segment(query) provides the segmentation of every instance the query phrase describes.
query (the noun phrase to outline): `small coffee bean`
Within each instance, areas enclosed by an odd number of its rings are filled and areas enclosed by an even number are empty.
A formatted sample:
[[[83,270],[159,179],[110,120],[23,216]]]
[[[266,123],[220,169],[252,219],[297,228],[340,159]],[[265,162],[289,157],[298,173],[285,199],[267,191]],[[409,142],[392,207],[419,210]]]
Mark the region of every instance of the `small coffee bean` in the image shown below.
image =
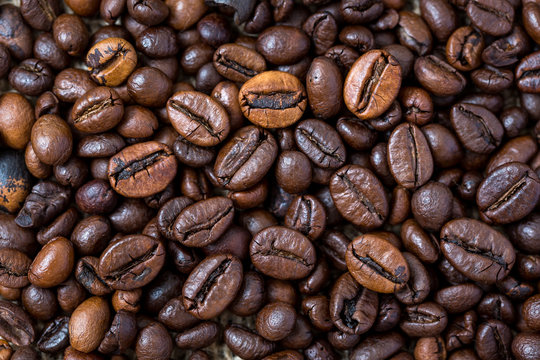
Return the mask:
[[[271,63],[278,65],[286,65],[296,63],[309,53],[310,41],[306,34],[300,29],[290,26],[279,25],[267,28],[257,37],[257,51],[261,54]]]
[[[484,40],[482,33],[469,26],[465,26],[459,28],[453,32],[448,41],[446,47],[446,58],[449,64],[461,71],[469,71],[481,66],[481,56],[484,49]]]
[[[446,327],[448,322],[448,317],[444,308],[436,303],[432,302],[425,302],[418,305],[410,305],[405,308],[400,325],[401,330],[405,332],[408,336],[415,337],[435,336],[440,334]]]
[[[255,360],[271,354],[275,350],[276,344],[251,331],[241,325],[231,324],[226,327],[224,333],[224,342],[235,355],[248,360]]]
[[[89,37],[88,29],[86,25],[79,16],[72,14],[62,14],[55,19],[52,29],[53,31],[53,35],[58,46],[65,51],[71,56],[81,56],[88,45]]]
[[[0,249],[0,263],[3,271],[0,274],[0,285],[12,288],[21,288],[29,284],[28,274],[29,268],[30,270],[31,261],[29,257],[19,250],[7,248]]]
[[[43,330],[40,337],[37,342],[37,346],[39,350],[48,353],[53,353],[64,350],[69,345],[69,316],[61,316],[56,318],[47,324]]]
[[[18,65],[12,68],[9,74],[9,82],[12,87],[23,94],[31,96],[37,96],[50,89],[53,84],[54,75],[50,67],[44,61],[36,59],[25,59]]]
[[[289,335],[293,330],[296,320],[296,312],[293,306],[289,304],[281,302],[272,302],[261,309],[257,315],[256,322],[256,327],[257,331],[261,336],[270,341],[278,341],[283,339]]]

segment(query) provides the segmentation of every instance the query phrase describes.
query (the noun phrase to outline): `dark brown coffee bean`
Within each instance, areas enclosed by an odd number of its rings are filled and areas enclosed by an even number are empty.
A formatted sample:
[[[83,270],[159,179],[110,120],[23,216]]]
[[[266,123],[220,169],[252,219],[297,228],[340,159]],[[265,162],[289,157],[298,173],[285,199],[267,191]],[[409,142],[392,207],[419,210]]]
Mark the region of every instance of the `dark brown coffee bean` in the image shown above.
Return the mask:
[[[437,262],[440,252],[438,243],[434,236],[428,233],[413,219],[408,219],[402,224],[401,231],[401,238],[406,249],[418,257],[421,261],[429,263]]]
[[[132,345],[135,340],[137,333],[137,331],[135,315],[129,312],[123,311],[118,311],[114,317],[111,325],[109,329],[106,333],[98,348],[98,351],[105,354],[109,354],[113,352],[124,352]]]
[[[174,31],[169,26],[155,26],[144,29],[136,38],[136,48],[144,54],[152,58],[167,58],[176,55],[179,50]]]
[[[388,214],[388,198],[381,183],[369,169],[355,165],[349,165],[335,172],[330,183],[330,188],[331,194],[337,208],[342,216],[356,225],[368,229],[373,229],[381,226]]]
[[[257,269],[263,273],[274,278],[283,280],[300,279],[306,276],[313,270],[316,260],[315,249],[307,237],[297,231],[283,227],[277,226],[272,226],[260,231],[254,237],[250,246],[250,254],[252,262]]]
[[[293,124],[299,120],[303,114],[307,106],[307,95],[303,85],[296,76],[280,71],[266,71],[248,80],[241,88],[238,97],[243,114],[250,121],[256,125],[266,128],[284,128]]]
[[[178,334],[175,339],[175,344],[181,349],[196,349],[205,347],[209,346],[218,340],[220,332],[220,327],[216,322],[206,321],[199,324],[190,329],[184,331]]]
[[[313,114],[318,118],[327,119],[338,114],[342,105],[342,94],[343,82],[339,68],[335,63],[326,57],[321,56],[314,59],[306,75],[306,87],[309,103]]]
[[[484,49],[484,40],[482,33],[469,26],[465,26],[459,28],[451,34],[446,45],[446,58],[449,64],[461,71],[469,71],[474,69],[481,65],[481,56]]]
[[[232,222],[234,215],[234,208],[231,200],[224,197],[213,197],[193,204],[186,207],[181,211],[174,222],[173,229],[173,235],[175,240],[188,247],[203,247],[210,244],[215,241],[225,232]]]
[[[212,61],[214,55],[215,49],[209,45],[205,43],[200,42],[192,45],[187,48],[186,49],[181,56],[180,63],[183,69],[186,74],[196,74],[203,65],[208,63]],[[260,56],[259,54],[256,55]]]
[[[412,189],[423,185],[429,180],[433,172],[433,158],[427,141],[424,135],[416,125],[409,123],[404,123],[395,128],[390,136],[388,144],[388,164],[391,172],[397,183],[405,188]]]
[[[404,287],[395,293],[396,298],[402,303],[408,305],[421,304],[427,297],[431,289],[429,274],[427,270],[417,257],[410,253],[405,252],[401,255],[406,259],[410,272],[409,279]]]
[[[434,165],[436,166],[445,168],[455,166],[462,160],[463,155],[463,151],[457,137],[447,128],[439,124],[429,124],[421,128],[421,129],[429,145],[433,157]]]
[[[378,305],[378,297],[376,293],[358,284],[348,272],[339,277],[333,287],[330,294],[329,312],[331,319],[338,329],[348,334],[354,334],[358,335],[366,332],[371,328],[375,321],[377,315]]]
[[[315,165],[321,168],[325,168],[335,169],[340,167],[345,163],[346,153],[345,147],[339,135],[333,127],[321,120],[311,119],[307,119],[299,123],[295,130],[295,140],[298,147]]]
[[[270,169],[277,155],[277,145],[274,138],[268,131],[252,126],[247,126],[238,130],[233,136],[221,149],[214,164],[214,172],[220,185],[228,189],[238,191],[247,189],[261,181]]]
[[[448,322],[447,313],[443,307],[433,302],[426,302],[421,304],[408,306],[405,309],[400,323],[400,327],[407,335],[412,337],[435,336],[440,334],[445,329]]]
[[[25,59],[18,65],[12,68],[8,78],[11,86],[22,94],[32,96],[37,96],[51,88],[53,84],[54,76],[50,67],[43,61],[36,59]]]
[[[89,41],[89,35],[87,26],[79,16],[72,14],[62,14],[56,18],[53,24],[53,35],[58,46],[65,51],[71,56],[80,56],[84,53]]]
[[[69,344],[69,336],[68,332],[69,318],[68,316],[61,316],[56,318],[47,324],[44,329],[41,335],[36,344],[39,350],[43,352],[49,353],[53,353],[61,351],[66,348]]]
[[[385,240],[377,236],[371,235],[364,235],[358,237],[351,242],[347,249],[346,258],[347,266],[353,277],[363,286],[373,291],[385,293],[392,293],[404,286],[409,278],[409,269],[405,259],[398,249]]]
[[[57,0],[22,0],[20,4],[20,11],[22,16],[31,27],[37,30],[50,31],[53,23],[56,18],[61,12],[61,3]]]
[[[117,86],[121,84],[125,81],[135,68],[137,64],[137,56],[134,48],[127,40],[117,37],[110,37],[96,43],[91,47],[86,56],[86,63],[90,68],[90,72],[92,79],[102,86]]]
[[[268,28],[260,34],[257,40],[257,51],[265,57],[270,62],[277,65],[285,65],[294,63],[300,60],[308,53],[310,46],[310,42],[308,37],[302,30],[289,26],[280,25]]]
[[[500,143],[504,134],[504,130],[500,122],[494,114],[484,107],[477,105],[460,103],[453,106],[450,114],[452,125],[457,135],[461,141],[464,147],[471,151],[478,153],[491,153]]]
[[[326,213],[324,207],[317,198],[311,195],[306,195],[302,196],[298,196],[294,199],[289,208],[285,217],[285,225],[302,233],[310,239],[313,240],[317,239],[325,229],[326,225]]]
[[[399,96],[401,102],[404,108],[403,111],[405,120],[421,126],[429,122],[433,116],[433,103],[430,96],[427,91],[423,90],[422,88],[412,87],[405,87],[401,89]]]
[[[33,322],[29,315],[17,305],[4,300],[0,300],[0,319],[2,323],[0,327],[0,335],[6,340],[18,346],[26,346],[34,342],[35,336],[35,330]]]
[[[417,58],[414,65],[414,73],[417,79],[424,88],[436,96],[449,96],[456,95],[462,92],[466,85],[466,81],[465,77],[449,64],[434,55],[427,55],[427,56]]]
[[[441,249],[443,254],[450,263],[459,271],[471,280],[491,284],[504,278],[510,271],[515,261],[515,252],[511,244],[505,236],[482,222],[472,219],[463,218],[448,222],[441,230]],[[478,238],[478,234],[483,234],[479,237]]]
[[[538,148],[537,142],[530,136],[521,136],[510,140],[492,157],[487,165],[486,169],[487,175],[500,166],[512,162],[528,163],[537,152]]]
[[[296,312],[293,306],[289,304],[281,302],[272,302],[261,309],[256,318],[256,328],[258,333],[263,337],[271,341],[278,341],[283,339],[289,335],[293,330],[296,320]]]
[[[75,277],[78,283],[84,287],[87,291],[96,296],[102,296],[110,293],[113,291],[100,277],[97,272],[99,258],[90,256],[87,256],[80,259],[79,260],[76,266],[75,273]],[[76,302],[75,307],[79,304]],[[73,308],[71,311],[75,310]]]
[[[223,76],[232,81],[244,82],[261,73],[266,70],[266,65],[264,57],[255,51],[245,47],[231,43],[222,45],[214,52],[213,59],[216,70]]]
[[[33,43],[31,30],[25,23],[18,8],[12,4],[3,4],[0,8],[0,21],[4,26],[6,32],[0,36],[0,44],[1,44],[8,48],[12,56],[18,60],[23,60],[31,57],[32,51],[32,45]]]
[[[435,294],[434,300],[439,304],[444,307],[447,312],[452,314],[455,313],[462,313],[467,311],[474,307],[480,300],[483,293],[481,288],[471,283],[467,283],[465,284],[460,284],[441,289]]]
[[[494,170],[480,183],[476,196],[477,203],[482,217],[485,221],[500,224],[504,224],[520,220],[529,214],[535,207],[540,197],[540,181],[537,175],[531,168],[524,164],[516,162],[512,162],[503,165]]]
[[[223,141],[229,133],[230,129],[230,121],[226,110],[216,101],[210,97],[202,93],[193,91],[182,91],[174,94],[167,102],[167,112],[172,124],[177,131],[185,138],[196,145],[207,147],[216,145]]]
[[[171,150],[166,145],[153,141],[133,145],[124,149],[110,159],[108,172],[111,185],[117,192],[126,197],[145,197],[159,192],[165,189],[175,176],[177,169],[177,162]],[[140,185],[145,182],[148,184],[144,186]]]
[[[130,15],[137,21],[143,24],[150,26],[156,25],[162,22],[166,19],[169,14],[169,8],[163,1],[159,0],[149,0],[142,2],[134,0],[127,0],[126,5],[127,10]]]
[[[261,336],[240,325],[233,324],[226,327],[224,333],[224,342],[234,354],[248,360],[254,360],[259,359],[270,354],[274,351],[276,344],[265,339]]]
[[[85,93],[85,95],[76,101],[72,109],[71,116],[73,120],[73,126],[78,130],[84,133],[99,133],[104,132],[113,128],[121,121],[124,114],[124,106],[122,101],[116,91],[107,87],[97,87]]]
[[[375,359],[379,357],[388,358],[399,351],[401,347],[405,345],[405,338],[400,333],[391,331],[393,332],[387,332],[380,334],[376,334],[368,336],[353,349],[350,355],[351,359]]]
[[[429,231],[437,231],[451,218],[453,206],[453,194],[447,186],[439,182],[432,181],[426,184],[414,192],[411,201],[411,207],[414,217],[421,227]]]
[[[512,353],[516,359],[521,360],[529,360],[534,359],[540,348],[540,338],[537,334],[533,333],[519,333],[513,338],[512,345]],[[526,7],[524,7],[524,11],[526,11]]]
[[[172,80],[167,75],[157,68],[151,67],[142,67],[132,72],[127,81],[127,91],[131,99],[133,99],[137,104],[148,107],[163,107],[167,102],[167,100],[172,93]]]
[[[158,322],[152,321],[152,322],[139,331],[136,342],[135,351],[137,358],[143,360],[165,360],[170,358],[173,348],[173,343],[171,338],[165,327]]]
[[[0,274],[0,285],[12,288],[21,288],[29,284],[28,273],[31,263],[31,259],[21,251],[9,248],[2,248],[0,251],[0,262],[2,270]]]
[[[89,72],[79,69],[69,68],[60,72],[55,79],[52,91],[58,98],[60,100],[65,102],[74,103],[88,91],[97,86],[95,82],[90,77]]]
[[[473,82],[480,90],[491,93],[499,93],[504,90],[512,86],[514,80],[514,76],[511,70],[497,68],[487,65],[486,66],[476,70],[471,73],[471,78]]]
[[[213,160],[215,155],[215,151],[213,148],[203,147],[194,144],[188,140],[181,136],[178,136],[173,145],[173,150],[177,158],[181,163],[189,166],[198,168],[204,166],[208,164]]]
[[[482,54],[483,61],[492,66],[501,67],[511,65],[517,62],[530,51],[530,42],[528,36],[521,26],[514,26],[511,33],[504,37],[502,37],[495,41],[485,48]]]
[[[440,336],[433,336],[429,337],[423,337],[419,339],[415,345],[414,354],[415,359],[421,360],[428,359],[438,359],[442,360],[447,358],[447,352],[444,341]]]
[[[477,330],[475,342],[475,349],[479,357],[483,359],[510,359],[512,336],[509,326],[502,322],[497,320],[488,320],[488,321],[479,325]]]
[[[381,50],[371,50],[364,54],[355,62],[345,80],[344,87],[344,100],[348,109],[361,119],[371,119],[381,115],[390,107],[397,96],[401,82],[401,67],[398,62],[393,56],[386,52]]]
[[[487,0],[474,0],[469,2],[466,7],[467,15],[473,24],[482,31],[490,35],[499,36],[507,34],[511,29],[514,18],[514,9],[510,3],[505,0],[501,1]]]
[[[242,265],[238,259],[231,255],[224,255],[220,254],[210,256],[203,260],[192,272],[187,279],[182,290],[184,305],[187,311],[196,317],[200,319],[206,320],[218,315],[226,309],[235,298],[242,283],[243,273]]]
[[[147,284],[155,278],[163,266],[165,259],[165,249],[163,244],[156,240],[147,236],[141,235],[126,236],[110,244],[102,253],[99,261],[98,270],[99,276],[112,288],[118,290],[130,290],[141,287]]]
[[[540,52],[535,52],[523,58],[516,68],[515,79],[516,77],[517,86],[521,91],[529,93],[536,93],[540,92],[540,85],[536,76],[535,76],[539,69],[540,65],[539,61],[540,59]]]
[[[49,165],[60,165],[67,161],[72,152],[73,142],[71,130],[66,122],[56,115],[45,115],[38,119],[32,128],[31,139],[33,149],[40,161]]]

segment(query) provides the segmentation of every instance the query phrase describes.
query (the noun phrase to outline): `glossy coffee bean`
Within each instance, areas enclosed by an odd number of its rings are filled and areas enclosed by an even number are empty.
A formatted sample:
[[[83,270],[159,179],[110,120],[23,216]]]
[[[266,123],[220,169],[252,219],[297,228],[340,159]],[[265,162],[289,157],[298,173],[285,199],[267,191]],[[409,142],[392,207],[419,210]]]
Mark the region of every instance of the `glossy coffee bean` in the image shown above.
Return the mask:
[[[294,63],[302,59],[308,53],[310,46],[310,41],[306,34],[301,30],[290,26],[281,26],[268,27],[257,39],[257,51],[262,55],[270,62],[276,65],[285,65]]]
[[[31,265],[28,274],[29,280],[35,285],[46,288],[52,287],[60,284],[68,278],[74,266],[74,251],[72,243],[64,237],[57,237],[46,244],[36,256]]]
[[[58,46],[72,56],[81,56],[85,50],[89,40],[89,36],[88,29],[86,25],[79,16],[71,14],[62,14],[56,18],[53,24],[53,35]]]
[[[104,132],[113,128],[121,121],[124,114],[124,106],[122,101],[116,91],[107,87],[97,87],[87,92],[80,98],[76,101],[72,109],[71,115],[73,122],[73,126],[78,130],[84,133],[99,133]]]
[[[466,87],[466,79],[462,74],[449,64],[433,55],[426,56],[417,58],[414,65],[414,73],[417,79],[424,88],[436,96],[450,96],[459,94]]]
[[[266,71],[250,79],[241,87],[238,98],[243,113],[253,124],[266,128],[284,128],[293,124],[300,119],[307,107],[307,96],[306,91],[302,83],[293,75],[279,71]]]
[[[468,3],[466,9],[467,15],[473,24],[478,28],[489,35],[498,36],[504,35],[510,31],[514,18],[514,9],[508,1],[477,0]]]
[[[231,81],[244,82],[261,73],[266,70],[266,63],[264,57],[255,51],[245,47],[231,43],[220,46],[213,54],[214,65],[219,73]]]
[[[189,313],[200,319],[206,320],[218,315],[233,301],[241,286],[243,275],[242,265],[238,259],[231,255],[214,255],[208,257],[200,263],[192,272],[186,280],[182,290],[183,302],[186,309]]]
[[[31,139],[33,149],[40,161],[49,165],[61,165],[70,157],[73,145],[72,133],[67,123],[58,116],[54,115],[45,115],[38,119],[32,128]]]
[[[97,349],[106,332],[110,317],[110,311],[107,302],[103,299],[99,297],[91,297],[80,304],[71,316],[69,323],[69,334],[71,346],[80,351],[85,352],[90,352]],[[93,328],[91,332],[87,331],[88,328]]]
[[[30,96],[37,96],[51,88],[53,84],[54,76],[50,67],[44,61],[36,59],[26,59],[18,65],[11,69],[8,79],[11,86],[21,93]]]

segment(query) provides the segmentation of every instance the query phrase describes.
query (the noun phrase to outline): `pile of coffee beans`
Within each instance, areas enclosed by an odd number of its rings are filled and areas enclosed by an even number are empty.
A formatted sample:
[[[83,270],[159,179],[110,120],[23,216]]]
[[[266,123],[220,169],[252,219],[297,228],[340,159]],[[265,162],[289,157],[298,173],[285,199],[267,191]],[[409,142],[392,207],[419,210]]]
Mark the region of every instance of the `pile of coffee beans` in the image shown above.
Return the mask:
[[[540,0],[19,0],[0,4],[0,82],[5,88],[0,101],[0,360],[171,360],[243,359],[286,360],[540,360]]]

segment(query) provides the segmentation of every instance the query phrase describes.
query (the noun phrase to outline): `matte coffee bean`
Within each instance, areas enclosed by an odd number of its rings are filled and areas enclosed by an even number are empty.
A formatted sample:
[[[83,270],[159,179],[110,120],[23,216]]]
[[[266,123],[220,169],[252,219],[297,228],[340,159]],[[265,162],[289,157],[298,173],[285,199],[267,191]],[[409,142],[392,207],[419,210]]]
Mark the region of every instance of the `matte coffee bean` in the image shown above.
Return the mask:
[[[57,0],[47,0],[43,1],[35,0],[22,0],[20,3],[20,11],[22,16],[29,25],[36,30],[46,31],[50,31],[53,23],[56,18],[61,12],[61,3]]]
[[[433,123],[423,126],[421,129],[429,145],[435,166],[446,168],[458,165],[464,156],[462,147],[458,139],[454,133],[447,128],[440,124]]]
[[[116,290],[130,290],[141,287],[147,284],[155,278],[161,269],[165,261],[165,249],[162,243],[150,237],[143,235],[131,235],[120,238],[118,241],[112,242],[103,252],[100,258],[98,268],[99,277],[105,281],[110,287]]]
[[[127,91],[130,98],[138,104],[147,107],[163,107],[167,102],[167,100],[172,93],[172,80],[164,73],[160,70],[154,67],[142,67],[132,72],[127,81]]]
[[[92,79],[102,86],[118,86],[124,82],[135,68],[137,64],[137,56],[134,48],[129,42],[124,39],[116,37],[111,37],[100,41],[91,47],[86,56],[86,63],[90,68],[90,72]]]
[[[310,239],[315,240],[320,236],[325,229],[326,225],[326,213],[323,205],[317,198],[311,195],[306,195],[304,196],[298,196],[294,199],[289,208],[285,217],[285,225],[292,229],[299,231]]]
[[[253,126],[247,126],[238,130],[228,142],[220,150],[215,161],[213,169],[218,182],[222,186],[230,190],[240,191],[245,190],[253,186],[262,180],[270,169],[277,155],[277,144],[272,134],[266,130]]]
[[[347,272],[339,277],[333,287],[330,293],[329,313],[332,321],[337,328],[345,333],[358,335],[367,332],[373,325],[376,319],[378,307],[378,294],[362,286]]]
[[[287,280],[300,279],[306,276],[313,270],[316,260],[315,249],[310,240],[299,232],[294,230],[279,226],[271,226],[261,231],[254,236],[250,246],[250,255],[252,262],[256,268],[264,274],[277,279]]]
[[[285,65],[294,63],[302,59],[308,53],[310,46],[310,41],[306,34],[301,30],[293,27],[280,25],[268,28],[260,34],[257,40],[257,51],[262,55],[270,62],[276,65]]]
[[[489,284],[492,284],[499,280],[503,279],[510,271],[515,261],[515,252],[511,244],[504,235],[478,220],[463,218],[448,222],[441,230],[441,249],[443,254],[450,263],[459,271],[471,280]],[[478,238],[476,234],[483,234]]]
[[[402,224],[401,231],[401,238],[404,246],[407,250],[415,255],[422,261],[428,263],[433,263],[437,261],[440,253],[439,244],[432,234],[428,233],[413,219],[408,219]]]
[[[295,131],[295,140],[298,147],[315,165],[321,168],[329,168],[333,169],[341,167],[345,163],[346,152],[345,147],[338,133],[329,125],[322,120],[308,119],[299,123]]]
[[[338,114],[342,106],[342,96],[343,80],[338,66],[332,61],[326,57],[321,56],[314,59],[306,75],[306,89],[311,110],[316,117],[326,119],[330,118]]]
[[[510,140],[492,157],[487,165],[486,169],[487,175],[500,166],[512,162],[528,163],[538,150],[537,142],[530,136],[520,136]]]
[[[390,136],[388,143],[388,164],[392,175],[398,184],[408,189],[413,189],[423,185],[431,178],[433,171],[433,158],[426,138],[416,125],[409,123],[404,123],[399,125],[395,128]]]
[[[483,61],[488,64],[493,66],[500,67],[511,65],[519,61],[526,55],[530,48],[530,42],[528,36],[521,26],[514,26],[511,33],[504,37],[502,37],[496,40],[484,49],[482,56]]]
[[[230,305],[228,309],[236,315],[239,316],[245,316],[254,315],[262,307],[264,302],[266,299],[266,292],[264,278],[258,272],[250,271],[244,274],[243,282],[241,287],[238,292],[238,295]]]
[[[307,107],[307,96],[306,91],[303,85],[296,76],[280,71],[265,71],[244,83],[239,92],[238,98],[243,114],[250,121],[256,125],[266,128],[284,128],[293,124],[300,119]]]
[[[296,312],[293,306],[289,304],[280,302],[273,302],[262,308],[257,315],[256,322],[256,328],[258,333],[263,337],[271,341],[278,341],[288,336],[293,330],[296,320]]]
[[[404,287],[410,275],[408,266],[405,259],[398,249],[382,238],[372,235],[364,235],[356,238],[350,243],[347,249],[346,258],[347,266],[353,277],[363,286],[373,291],[385,293],[391,293]]]
[[[33,52],[35,58],[41,60],[46,63],[51,67],[56,70],[60,70],[64,69],[69,66],[70,60],[69,55],[58,46],[55,41],[53,37],[50,33],[41,33],[36,39],[34,43]]]
[[[476,70],[471,73],[471,78],[474,84],[481,90],[485,92],[494,93],[498,93],[502,91],[511,87],[514,81],[514,73],[510,70],[497,68],[489,65]]]
[[[98,348],[99,352],[106,354],[114,352],[124,352],[132,345],[136,337],[137,331],[135,315],[129,312],[123,311],[118,311],[114,317],[111,325],[109,329],[106,333]]]
[[[2,270],[0,273],[0,285],[13,288],[21,288],[29,284],[28,273],[31,263],[31,259],[21,251],[14,249],[4,248],[0,250],[0,262]]]
[[[484,49],[484,40],[482,33],[469,26],[459,28],[453,32],[446,45],[446,58],[449,64],[461,71],[469,71],[481,66],[481,56]]]
[[[110,317],[110,311],[107,302],[103,299],[99,297],[91,297],[86,300],[77,307],[71,316],[69,323],[69,329],[70,345],[77,350],[83,352],[90,352],[97,349],[106,333]],[[90,327],[93,331],[87,331]]]
[[[520,220],[531,212],[536,205],[540,196],[540,180],[534,171],[524,164],[516,162],[510,162],[499,167],[494,170],[480,183],[476,196],[477,203],[482,217],[486,221],[500,224],[504,224]],[[520,201],[526,197],[527,201]]]
[[[361,56],[353,65],[344,83],[344,100],[348,109],[361,119],[371,119],[381,115],[388,109],[396,98],[401,84],[401,67],[396,58],[384,51],[380,50],[371,50]]]
[[[453,206],[453,194],[447,186],[439,182],[429,182],[414,192],[411,199],[411,208],[415,219],[421,227],[429,231],[437,231],[451,218]]]
[[[177,158],[181,163],[189,166],[198,168],[206,165],[212,161],[215,156],[215,152],[214,148],[204,147],[193,144],[193,143],[181,136],[178,136],[173,145],[173,151]]]
[[[191,273],[184,284],[182,291],[184,305],[187,311],[199,319],[206,320],[218,315],[226,309],[235,298],[241,286],[243,275],[242,265],[238,259],[231,255],[218,254],[210,256],[203,260]]]
[[[40,287],[33,285],[28,285],[21,293],[21,303],[29,314],[35,319],[42,321],[46,321],[53,318],[58,308],[58,303],[56,298],[56,294],[53,290]]]
[[[356,225],[368,229],[373,229],[381,226],[387,217],[389,210],[388,198],[381,183],[373,173],[366,168],[356,165],[347,165],[336,172],[332,177],[330,184],[330,191],[335,205],[342,216]]]
[[[481,288],[471,283],[460,284],[441,289],[435,294],[434,300],[446,309],[446,311],[450,313],[462,313],[474,307],[480,300],[483,292]]]
[[[216,101],[210,97],[202,93],[193,91],[182,91],[174,94],[167,102],[167,112],[172,125],[184,138],[196,145],[206,147],[217,145],[225,139],[229,133],[230,129],[230,121],[226,110]]]
[[[0,214],[0,248],[11,248],[22,252],[29,255],[32,255],[36,253],[38,244],[36,242],[36,237],[32,231],[18,226],[15,221],[15,217],[13,215],[5,214]]]
[[[231,200],[224,197],[214,197],[197,202],[184,208],[179,214],[174,222],[172,233],[175,240],[188,247],[204,247],[216,241],[227,229],[231,225],[234,215],[234,208]]]
[[[478,105],[460,103],[453,106],[451,110],[450,115],[452,126],[465,148],[476,153],[489,153],[499,146],[504,134],[504,130],[500,122],[494,114],[486,108]]]
[[[426,302],[421,304],[408,306],[405,308],[400,325],[401,330],[405,332],[408,336],[415,337],[434,336],[438,335],[446,328],[448,321],[447,313],[443,307],[433,302]]]
[[[171,150],[166,145],[153,141],[133,145],[125,148],[110,159],[108,171],[110,183],[114,190],[120,194],[127,197],[144,197],[155,194],[165,189],[172,180],[176,174],[177,168],[177,162]],[[146,182],[147,186],[141,186],[141,182]]]
[[[351,352],[350,358],[355,360],[364,359],[370,359],[380,357],[387,358],[398,352],[401,347],[405,345],[405,338],[398,332],[391,331],[380,334],[374,334],[367,337],[360,342]]]
[[[65,102],[74,103],[88,91],[97,86],[86,71],[79,69],[69,68],[59,72],[55,79],[52,91],[58,98],[60,100]]]
[[[206,347],[211,345],[219,338],[220,326],[214,322],[208,321],[197,325],[190,329],[178,334],[175,339],[175,344],[181,349],[194,349]]]

